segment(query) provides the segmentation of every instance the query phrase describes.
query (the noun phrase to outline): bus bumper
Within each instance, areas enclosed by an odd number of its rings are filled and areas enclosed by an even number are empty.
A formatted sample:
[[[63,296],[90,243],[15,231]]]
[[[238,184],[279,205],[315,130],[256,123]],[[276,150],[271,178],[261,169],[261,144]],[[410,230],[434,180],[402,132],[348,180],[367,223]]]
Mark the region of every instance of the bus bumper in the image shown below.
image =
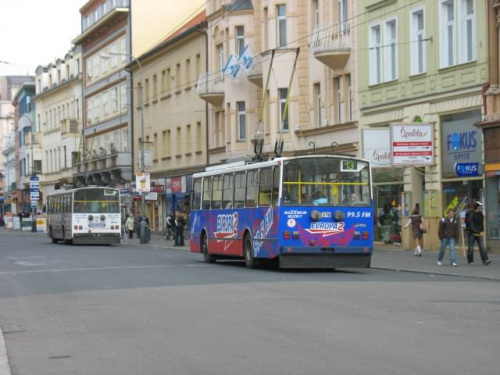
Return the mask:
[[[344,248],[340,249],[332,248],[300,247],[284,247],[279,257],[279,262],[280,268],[370,268],[371,264],[371,257],[372,249],[369,247]]]
[[[96,244],[120,244],[120,236],[115,234],[94,234],[84,233],[82,234],[74,234],[73,239],[73,244],[87,244],[91,245]]]
[[[326,268],[330,269],[341,268],[370,268],[371,264],[371,255],[367,254],[283,254],[279,256],[279,268],[298,268],[311,269]]]

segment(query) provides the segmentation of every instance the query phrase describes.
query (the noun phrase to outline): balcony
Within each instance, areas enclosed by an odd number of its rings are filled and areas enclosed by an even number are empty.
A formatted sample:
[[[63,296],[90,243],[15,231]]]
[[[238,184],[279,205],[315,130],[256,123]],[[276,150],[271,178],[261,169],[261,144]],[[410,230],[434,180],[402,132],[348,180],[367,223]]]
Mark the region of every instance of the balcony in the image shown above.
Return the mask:
[[[247,75],[247,79],[252,83],[261,88],[263,88],[263,79],[262,64],[262,60],[260,56],[256,55],[255,58],[254,62],[250,70]]]
[[[224,86],[224,77],[218,72],[216,73],[202,73],[199,78],[197,87],[197,91],[201,99],[202,99],[215,106],[219,106],[223,103],[225,95]]]
[[[67,134],[74,134],[78,133],[78,119],[69,118],[60,121],[61,127],[60,125],[61,131],[61,133],[63,136]]]
[[[325,24],[317,25],[314,30],[310,43],[310,47],[315,58],[332,69],[337,70],[343,70],[351,54],[350,29],[349,23],[343,22],[344,23]]]
[[[75,162],[73,166],[73,176],[77,186],[82,186],[92,184],[103,185],[107,185],[111,183],[117,183],[123,180],[129,180],[132,178],[131,173],[131,169],[132,163],[131,154],[127,152],[119,152],[109,153],[105,152],[99,153],[96,152],[91,154],[87,154],[85,160],[79,162]]]
[[[116,23],[127,16],[129,12],[130,4],[130,0],[107,0],[89,14],[83,21],[83,33],[71,42],[74,44],[80,44],[94,34],[97,33],[100,27],[106,24],[112,23]]]
[[[40,146],[42,143],[42,133],[40,132],[27,132],[25,138],[25,146],[27,147],[31,147],[33,142],[33,146]]]

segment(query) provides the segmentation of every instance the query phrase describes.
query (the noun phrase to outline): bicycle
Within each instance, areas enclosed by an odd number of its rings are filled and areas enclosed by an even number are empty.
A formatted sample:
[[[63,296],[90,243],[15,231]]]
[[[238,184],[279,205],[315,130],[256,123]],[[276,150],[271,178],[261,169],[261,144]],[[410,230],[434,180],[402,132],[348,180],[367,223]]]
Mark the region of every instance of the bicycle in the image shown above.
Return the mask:
[[[167,240],[174,239],[174,235],[175,235],[173,230],[172,227],[168,226],[167,226],[162,230],[161,235],[161,237],[163,240]]]

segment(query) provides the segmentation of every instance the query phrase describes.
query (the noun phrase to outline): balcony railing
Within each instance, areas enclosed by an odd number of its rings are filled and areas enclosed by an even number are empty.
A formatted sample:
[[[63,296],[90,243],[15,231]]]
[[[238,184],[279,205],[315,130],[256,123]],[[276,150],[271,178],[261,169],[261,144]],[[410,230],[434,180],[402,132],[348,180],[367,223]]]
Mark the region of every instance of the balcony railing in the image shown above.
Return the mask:
[[[27,146],[31,146],[33,142],[34,147],[35,146],[38,146],[42,144],[42,136],[41,132],[27,132],[25,138],[25,145]]]
[[[84,19],[83,32],[87,30],[97,23],[109,13],[117,8],[129,8],[129,0],[107,0]]]
[[[221,76],[220,73],[202,73],[199,78],[197,87],[197,91],[200,97],[210,103],[217,106],[222,104],[224,97],[224,76]]]
[[[343,69],[350,55],[351,50],[350,29],[350,24],[346,22],[341,23],[323,24],[316,26],[310,41],[310,47],[316,58],[333,69]]]

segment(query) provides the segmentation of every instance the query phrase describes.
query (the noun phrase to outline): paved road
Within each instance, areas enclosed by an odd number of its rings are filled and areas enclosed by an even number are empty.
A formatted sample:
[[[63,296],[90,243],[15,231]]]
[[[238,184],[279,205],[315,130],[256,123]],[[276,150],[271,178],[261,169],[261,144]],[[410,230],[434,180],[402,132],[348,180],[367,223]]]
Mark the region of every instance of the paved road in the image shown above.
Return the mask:
[[[498,261],[494,256],[492,266],[438,267],[435,262],[436,252],[428,252],[418,259],[409,252],[392,249],[378,249],[373,256],[374,269],[336,272],[247,270],[241,262],[226,262],[214,265],[203,264],[201,255],[188,253],[184,248],[172,248],[154,236],[149,245],[140,245],[135,241],[112,247],[77,247],[52,244],[41,234],[0,234],[0,326],[4,329],[12,375],[103,374],[280,374],[490,374],[497,373],[499,364],[500,326],[498,319]]]

